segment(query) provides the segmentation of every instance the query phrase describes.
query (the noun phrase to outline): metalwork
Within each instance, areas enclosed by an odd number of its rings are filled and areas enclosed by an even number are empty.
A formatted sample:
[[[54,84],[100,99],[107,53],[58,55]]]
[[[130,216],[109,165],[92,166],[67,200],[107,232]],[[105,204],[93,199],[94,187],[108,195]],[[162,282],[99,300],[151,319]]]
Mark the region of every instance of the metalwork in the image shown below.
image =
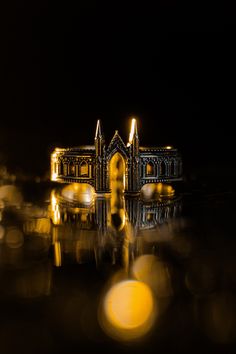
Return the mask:
[[[109,168],[111,159],[118,151],[125,161],[125,192],[133,194],[139,193],[141,189],[145,184],[162,182],[169,183],[182,180],[182,159],[177,149],[170,146],[162,147],[141,147],[139,143],[139,139],[136,120],[133,118],[129,141],[126,146],[117,130],[115,133],[109,145],[106,145],[100,119],[97,122],[95,137],[95,142],[93,146],[83,146],[72,148],[56,148],[51,155],[51,180],[66,183],[87,183],[93,186],[97,193],[110,193],[110,173]]]

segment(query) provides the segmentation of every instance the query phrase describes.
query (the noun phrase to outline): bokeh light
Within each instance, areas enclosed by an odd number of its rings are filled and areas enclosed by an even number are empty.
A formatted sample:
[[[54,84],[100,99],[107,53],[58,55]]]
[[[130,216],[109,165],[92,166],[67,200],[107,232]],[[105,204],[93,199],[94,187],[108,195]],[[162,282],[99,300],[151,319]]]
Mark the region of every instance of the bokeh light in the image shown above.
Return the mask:
[[[152,200],[154,199],[155,200],[166,198],[171,198],[175,195],[175,191],[173,187],[170,185],[162,183],[151,183],[143,186],[141,190],[141,199],[145,201]]]
[[[145,283],[135,280],[125,280],[113,286],[109,289],[104,298],[102,304],[100,316],[100,320],[102,327],[108,335],[118,340],[125,341],[135,340],[145,335],[152,327],[156,314],[156,304],[151,289]]]
[[[5,205],[11,206],[20,207],[22,202],[23,202],[23,198],[21,193],[19,189],[16,186],[12,185],[2,185],[4,186],[0,186],[0,200],[3,200]]]
[[[14,249],[22,247],[24,243],[24,237],[23,233],[19,229],[15,227],[10,227],[12,228],[7,229],[5,239],[6,245],[10,248]]]
[[[168,297],[172,295],[172,289],[170,272],[166,264],[158,259],[155,255],[142,255],[135,260],[132,269],[132,273],[134,277],[138,280],[146,283],[155,293],[159,297]]]
[[[88,184],[84,183],[81,184],[77,183],[72,183],[62,189],[61,194],[62,197],[70,201],[81,203],[88,204],[92,203],[94,198],[94,191],[93,187]]]

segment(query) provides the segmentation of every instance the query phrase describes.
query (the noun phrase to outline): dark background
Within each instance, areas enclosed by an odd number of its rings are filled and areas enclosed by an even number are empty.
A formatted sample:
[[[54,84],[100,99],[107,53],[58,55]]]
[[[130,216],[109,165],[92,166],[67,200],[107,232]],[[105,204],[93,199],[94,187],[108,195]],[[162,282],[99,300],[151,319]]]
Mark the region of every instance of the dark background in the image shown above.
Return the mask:
[[[8,1],[1,10],[1,48],[0,161],[13,171],[20,170],[24,173],[44,175],[49,168],[49,154],[54,146],[73,146],[93,143],[96,119],[102,119],[107,141],[111,139],[115,129],[119,129],[122,137],[127,141],[129,119],[132,115],[138,118],[141,145],[174,145],[182,151],[186,176],[218,176],[230,178],[235,172],[234,156],[235,78],[235,64],[234,9],[230,2],[181,2],[173,0],[145,1],[140,4],[136,1],[111,1],[107,3],[93,0],[55,2],[33,0],[35,1]]]

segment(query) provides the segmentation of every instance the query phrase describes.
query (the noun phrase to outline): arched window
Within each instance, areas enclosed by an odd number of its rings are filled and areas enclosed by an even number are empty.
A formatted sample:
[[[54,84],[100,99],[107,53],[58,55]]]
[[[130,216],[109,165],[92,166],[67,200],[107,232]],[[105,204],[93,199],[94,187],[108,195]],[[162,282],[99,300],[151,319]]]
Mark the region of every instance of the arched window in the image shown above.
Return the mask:
[[[154,221],[154,213],[149,213],[151,212],[147,213],[147,215],[146,220],[150,222]]]
[[[81,161],[80,168],[80,176],[88,176],[89,172],[88,174],[89,170],[88,167],[88,163],[84,161],[82,163]]]
[[[170,175],[173,176],[175,175],[175,164],[173,160],[172,160],[170,164]]]
[[[68,165],[69,164],[65,163],[63,165],[63,175],[66,176],[68,175]]]
[[[160,165],[160,175],[163,176],[166,174],[166,166],[164,161],[162,161]]]
[[[58,175],[61,175],[63,170],[62,164],[60,160],[58,162],[58,167],[57,165],[58,169]]]
[[[75,166],[73,162],[70,162],[69,167],[69,175],[71,176],[75,176]]]
[[[149,176],[154,176],[154,164],[152,162],[148,162],[146,165],[146,175]]]

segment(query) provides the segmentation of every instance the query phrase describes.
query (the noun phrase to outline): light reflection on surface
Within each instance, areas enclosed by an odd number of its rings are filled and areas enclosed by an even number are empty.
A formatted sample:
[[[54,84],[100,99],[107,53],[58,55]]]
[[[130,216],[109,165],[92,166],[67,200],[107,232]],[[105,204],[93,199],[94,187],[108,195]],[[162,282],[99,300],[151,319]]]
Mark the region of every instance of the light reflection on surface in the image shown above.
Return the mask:
[[[39,199],[33,199],[31,189],[29,194],[17,186],[1,185],[0,214],[0,278],[2,286],[0,294],[2,323],[1,332],[1,350],[14,354],[17,350],[8,351],[6,329],[12,329],[12,324],[18,323],[19,328],[25,324],[24,319],[30,323],[29,327],[37,328],[35,317],[43,328],[47,328],[50,338],[55,336],[60,346],[64,343],[76,343],[77,348],[83,343],[98,343],[129,342],[130,348],[136,345],[143,345],[142,350],[159,347],[160,353],[169,352],[169,338],[173,338],[172,353],[178,343],[192,353],[199,352],[201,345],[194,351],[192,337],[197,344],[199,337],[207,344],[210,354],[220,344],[223,353],[227,352],[227,348],[236,341],[235,260],[235,239],[227,239],[227,232],[216,227],[212,233],[212,225],[218,225],[223,208],[215,216],[217,205],[202,210],[202,204],[193,204],[199,214],[198,221],[181,216],[181,200],[171,191],[173,187],[159,184],[148,188],[145,195],[129,198],[123,196],[124,185],[117,172],[112,190],[118,190],[114,197],[96,198],[91,190],[84,187],[79,192],[77,187],[60,185],[54,190],[51,185],[44,187],[39,183],[34,188],[42,189]],[[13,326],[15,336],[18,329]],[[210,220],[207,213],[213,213]],[[121,161],[121,171],[125,167]]]
[[[124,175],[125,177],[125,162],[121,154],[117,152],[112,156],[110,163],[110,178],[111,200],[111,223],[118,231],[122,230],[125,224],[124,196],[125,182]]]
[[[111,198],[90,198],[91,194],[76,196],[76,191],[64,185],[56,186],[40,182],[31,186],[22,183],[20,187],[8,176],[4,181],[0,179],[0,279],[1,283],[0,300],[1,307],[0,340],[0,350],[3,354],[71,352],[96,352],[99,348],[119,353],[125,348],[132,353],[141,352],[176,353],[176,348],[183,353],[200,353],[203,349],[209,353],[231,353],[235,351],[236,334],[235,267],[235,199],[231,194],[220,196],[211,195],[197,194],[196,198],[189,193],[184,198],[184,207],[182,212],[180,199],[167,188],[161,185],[150,188],[145,197],[123,198],[111,200]],[[116,212],[120,216],[115,224]],[[133,289],[129,284],[136,284]]]
[[[94,194],[94,189],[90,185],[85,183],[81,184],[77,183],[72,183],[62,189],[61,194],[61,196],[67,200],[74,202],[86,204],[90,204],[93,202]]]
[[[150,289],[145,283],[134,280],[127,280],[116,284],[107,292],[103,300],[101,312],[100,320],[104,329],[108,334],[116,339],[124,341],[137,339],[145,335],[149,331],[153,324],[156,314],[155,300]]]
[[[112,190],[111,197],[105,197],[93,198],[90,204],[81,202],[82,198],[74,199],[74,187],[58,190],[51,191],[51,203],[49,207],[49,216],[56,228],[53,227],[53,235],[57,234],[57,241],[61,241],[60,246],[56,244],[54,251],[57,266],[61,266],[61,257],[58,255],[64,253],[69,241],[74,243],[74,257],[78,263],[94,258],[97,265],[105,253],[110,255],[112,264],[117,263],[120,254],[116,250],[120,249],[121,257],[121,262],[127,271],[129,267],[129,260],[135,256],[139,248],[138,244],[140,240],[135,237],[140,233],[153,228],[160,228],[162,223],[166,220],[170,220],[178,215],[179,211],[179,200],[169,200],[159,203],[158,201],[147,205],[138,198],[124,198],[123,192],[124,188],[123,179],[123,160],[119,154],[114,157],[111,167],[115,163],[116,168],[113,169],[114,177],[111,184]],[[71,200],[62,198],[66,191],[73,191]],[[27,230],[32,232],[32,225],[35,225],[35,231],[39,222],[34,221]],[[163,234],[157,233],[155,237],[158,235],[161,240]],[[74,225],[72,229],[69,225]]]
[[[162,183],[151,183],[143,186],[141,192],[141,198],[144,200],[157,199],[170,198],[174,196],[175,192],[174,188],[170,185]]]

